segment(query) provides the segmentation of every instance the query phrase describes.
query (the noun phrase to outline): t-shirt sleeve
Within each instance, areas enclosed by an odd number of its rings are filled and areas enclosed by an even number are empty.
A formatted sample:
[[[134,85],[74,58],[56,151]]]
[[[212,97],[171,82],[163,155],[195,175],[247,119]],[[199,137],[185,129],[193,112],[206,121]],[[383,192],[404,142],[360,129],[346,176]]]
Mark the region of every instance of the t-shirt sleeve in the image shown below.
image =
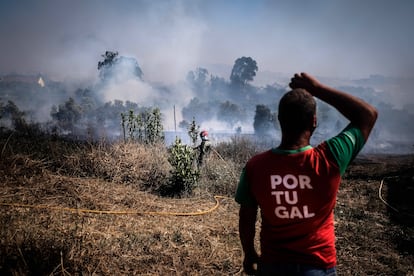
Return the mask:
[[[235,201],[241,205],[245,206],[249,206],[253,207],[257,205],[256,201],[250,191],[248,180],[246,174],[246,168],[243,168],[238,185],[235,197]]]
[[[365,140],[361,131],[358,127],[357,127],[350,124],[336,136],[326,141],[328,145],[330,150],[334,156],[336,160],[340,170],[342,176],[351,162],[353,160],[363,147],[365,143]]]

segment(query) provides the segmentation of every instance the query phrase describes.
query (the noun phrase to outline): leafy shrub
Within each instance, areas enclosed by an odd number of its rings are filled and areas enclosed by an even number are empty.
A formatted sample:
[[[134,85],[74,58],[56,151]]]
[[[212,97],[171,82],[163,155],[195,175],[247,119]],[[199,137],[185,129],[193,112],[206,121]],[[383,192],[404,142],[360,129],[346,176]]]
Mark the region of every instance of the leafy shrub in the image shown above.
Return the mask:
[[[155,144],[164,141],[163,127],[161,121],[161,114],[159,108],[151,109],[149,108],[135,115],[133,110],[130,110],[128,114],[121,113],[121,124],[123,132],[124,141],[135,141],[147,144]]]
[[[169,181],[166,186],[162,188],[161,195],[180,196],[184,194],[191,194],[198,180],[200,175],[198,170],[194,163],[195,159],[195,154],[192,148],[187,145],[181,143],[181,139],[177,138],[174,143],[170,148],[169,151],[170,154],[168,160],[172,166],[171,175]]]

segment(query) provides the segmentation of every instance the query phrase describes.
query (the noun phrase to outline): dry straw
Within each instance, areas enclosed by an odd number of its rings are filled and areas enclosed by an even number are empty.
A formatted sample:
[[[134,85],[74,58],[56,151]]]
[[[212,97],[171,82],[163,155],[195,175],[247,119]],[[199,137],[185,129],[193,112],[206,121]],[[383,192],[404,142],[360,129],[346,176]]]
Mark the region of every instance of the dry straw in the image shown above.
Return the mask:
[[[9,154],[8,150],[16,148],[10,142],[0,163],[3,173],[0,177],[1,184],[0,199],[3,204],[0,216],[0,233],[1,239],[0,270],[13,274],[35,274],[68,275],[86,274],[115,275],[232,275],[240,273],[242,254],[238,239],[237,222],[237,206],[234,201],[216,197],[216,204],[212,199],[213,192],[209,191],[206,185],[200,184],[190,198],[163,198],[154,193],[156,189],[149,184],[162,185],[158,181],[167,179],[170,167],[166,161],[166,151],[162,148],[150,148],[135,144],[95,145],[79,145],[71,149],[53,148],[53,158],[47,155],[36,158],[26,152]],[[215,190],[227,190],[216,186]],[[212,162],[218,157],[211,157]]]
[[[0,202],[26,204],[26,206],[0,205],[0,275],[242,275],[241,265],[243,256],[238,236],[238,205],[232,200],[220,200],[219,206],[212,201],[213,195],[233,196],[239,173],[246,159],[256,151],[245,141],[234,140],[231,144],[216,145],[215,149],[220,156],[212,153],[202,170],[202,178],[190,196],[182,198],[167,198],[158,196],[157,189],[168,179],[170,168],[164,147],[147,147],[135,144],[99,144],[77,143],[55,139],[35,140],[11,135],[1,138],[0,179]],[[413,235],[412,218],[404,220],[378,198],[378,182],[385,176],[398,175],[399,182],[388,181],[386,188],[382,190],[382,195],[390,205],[412,212],[412,198],[408,194],[412,191],[413,163],[412,156],[394,159],[387,157],[376,162],[353,164],[342,182],[335,211],[338,254],[338,271],[343,275],[412,275],[414,259],[411,245]],[[160,216],[155,213],[186,213],[204,213],[197,216]],[[132,214],[109,215],[119,211],[128,211]],[[79,210],[97,210],[98,212],[83,212]],[[29,208],[33,206],[46,206],[41,208]],[[398,192],[397,187],[407,188]]]

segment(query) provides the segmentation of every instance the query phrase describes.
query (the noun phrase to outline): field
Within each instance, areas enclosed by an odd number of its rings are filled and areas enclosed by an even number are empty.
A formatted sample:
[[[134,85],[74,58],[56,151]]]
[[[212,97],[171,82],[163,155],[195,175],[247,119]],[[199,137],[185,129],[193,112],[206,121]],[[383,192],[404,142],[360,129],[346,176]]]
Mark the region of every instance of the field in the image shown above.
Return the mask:
[[[243,256],[238,237],[238,205],[232,200],[241,166],[257,149],[242,140],[226,145],[218,145],[210,156],[203,168],[200,182],[191,193],[178,198],[160,196],[157,192],[167,179],[170,168],[167,161],[167,151],[161,147],[152,147],[131,143],[118,143],[114,144],[74,142],[53,137],[22,137],[11,133],[0,137],[0,275],[243,275],[241,264]],[[343,179],[335,209],[339,275],[414,275],[414,155],[362,155],[354,161]]]

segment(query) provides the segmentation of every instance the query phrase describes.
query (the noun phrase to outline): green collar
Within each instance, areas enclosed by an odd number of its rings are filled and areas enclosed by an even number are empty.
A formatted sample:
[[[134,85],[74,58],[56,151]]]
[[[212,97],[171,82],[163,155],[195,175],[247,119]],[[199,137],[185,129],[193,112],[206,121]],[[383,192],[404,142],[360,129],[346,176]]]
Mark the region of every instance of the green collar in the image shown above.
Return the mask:
[[[272,148],[272,152],[278,154],[284,154],[284,155],[300,153],[310,149],[313,147],[310,145],[297,149],[291,150],[280,149],[278,148]]]

